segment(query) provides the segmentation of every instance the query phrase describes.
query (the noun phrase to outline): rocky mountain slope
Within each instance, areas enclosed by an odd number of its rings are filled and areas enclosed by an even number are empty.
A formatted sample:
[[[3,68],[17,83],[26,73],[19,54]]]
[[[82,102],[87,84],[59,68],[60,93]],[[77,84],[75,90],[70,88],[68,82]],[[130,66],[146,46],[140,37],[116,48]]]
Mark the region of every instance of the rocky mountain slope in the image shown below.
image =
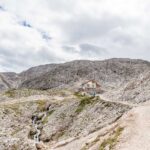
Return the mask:
[[[149,143],[149,128],[150,124],[147,120],[149,119],[150,81],[150,63],[142,60],[120,59],[110,59],[103,61],[74,61],[62,64],[53,64],[35,67],[32,68],[19,74],[13,73],[0,73],[0,150],[134,150],[141,149],[140,144],[144,145],[142,150],[150,149]],[[76,90],[82,82],[89,79],[94,79],[100,83],[103,92],[95,97],[83,96],[76,93]]]
[[[62,64],[61,64],[56,67],[55,67],[50,71],[45,74],[39,76],[34,78],[35,79],[29,79],[21,83],[20,87],[32,88],[47,89],[61,86],[63,85],[64,86],[69,84],[73,84],[81,79],[82,80],[90,79],[93,78],[98,81],[105,86],[112,84],[112,88],[115,88],[121,84],[125,84],[123,83],[126,82],[136,78],[141,74],[143,74],[148,71],[149,71],[150,67],[150,63],[145,61],[140,60],[122,59],[109,59],[111,60],[99,61],[75,61]],[[115,87],[114,84],[116,85]]]
[[[38,89],[43,90],[55,88],[68,88],[72,87],[73,89],[78,88],[79,85],[86,80],[90,79],[94,79],[99,82],[101,86],[103,91],[105,91],[105,96],[112,99],[117,100],[122,100],[124,101],[133,100],[134,103],[138,103],[141,101],[147,101],[150,97],[149,91],[150,83],[149,77],[150,75],[150,62],[141,60],[123,59],[108,59],[110,60],[98,61],[87,61],[89,60],[74,61],[61,64],[52,64],[39,66],[31,68],[19,74],[11,73],[0,73],[0,90],[5,90],[11,88],[16,88],[23,89],[21,88],[34,89]],[[143,86],[145,90],[141,90]]]
[[[0,73],[0,91],[7,90],[13,88],[18,87],[18,86],[20,82],[20,76],[19,78],[18,74],[11,72],[6,72],[4,73]]]
[[[71,142],[94,133],[102,129],[106,126],[111,124],[115,122],[126,112],[132,108],[130,105],[118,104],[119,103],[109,102],[105,101],[98,97],[84,97],[75,95],[68,91],[62,91],[58,90],[55,95],[47,96],[37,96],[33,96],[16,99],[15,98],[6,100],[0,103],[0,146],[2,150],[33,150],[39,149],[43,150],[56,149]],[[86,140],[82,144],[78,144],[78,149],[82,149],[86,144]],[[38,137],[40,141],[36,143],[35,136],[39,132]],[[70,149],[77,150],[75,146]]]
[[[35,78],[50,71],[58,65],[55,64],[46,64],[48,65],[44,65],[33,67],[29,69],[18,74],[13,72],[1,72],[0,75],[0,91],[2,91],[14,88],[18,88],[21,83],[25,81],[30,79],[30,80]]]

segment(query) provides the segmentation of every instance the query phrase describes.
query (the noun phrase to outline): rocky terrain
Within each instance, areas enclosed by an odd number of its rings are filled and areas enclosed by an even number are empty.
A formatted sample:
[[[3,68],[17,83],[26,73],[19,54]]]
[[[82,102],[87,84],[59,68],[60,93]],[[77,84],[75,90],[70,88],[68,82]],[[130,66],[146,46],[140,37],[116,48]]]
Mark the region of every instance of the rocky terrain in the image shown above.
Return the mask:
[[[74,61],[61,64],[54,64],[44,65],[36,67],[31,68],[25,71],[18,74],[14,73],[0,73],[0,90],[6,90],[11,88],[22,89],[22,88],[29,89],[36,89],[45,90],[55,88],[66,88],[70,87],[75,88],[79,86],[81,82],[90,79],[94,79],[99,82],[105,92],[105,96],[112,97],[110,98],[116,100],[132,101],[138,103],[142,101],[147,101],[149,98],[149,87],[150,82],[149,78],[150,74],[149,69],[150,71],[150,63],[146,61],[141,60],[123,59],[108,59],[110,60],[98,61],[87,61],[89,60]],[[142,86],[146,90],[142,90]]]
[[[148,134],[149,130],[150,122],[148,122],[149,116],[149,109],[150,105],[149,101],[150,95],[150,63],[142,60],[120,59],[110,59],[103,61],[74,61],[62,64],[53,64],[34,67],[28,70],[18,74],[14,73],[0,73],[0,150],[114,150],[145,150],[150,149],[149,142],[150,138]],[[75,92],[82,82],[89,79],[95,79],[101,86],[103,92],[95,97],[83,96]],[[140,144],[146,146],[140,147]]]

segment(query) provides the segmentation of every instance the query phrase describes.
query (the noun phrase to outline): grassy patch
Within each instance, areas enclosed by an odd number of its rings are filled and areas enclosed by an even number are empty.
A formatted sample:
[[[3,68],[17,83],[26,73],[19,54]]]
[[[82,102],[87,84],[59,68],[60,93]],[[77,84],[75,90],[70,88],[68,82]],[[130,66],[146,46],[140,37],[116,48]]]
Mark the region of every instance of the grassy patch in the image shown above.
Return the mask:
[[[49,116],[56,110],[52,110],[48,112],[47,115],[42,122],[44,124],[46,124],[48,121]]]
[[[7,91],[3,94],[6,95],[7,97],[14,98],[15,96],[15,91],[16,90],[12,89]]]
[[[40,112],[45,110],[46,102],[45,100],[39,100],[35,102],[39,105],[38,106],[37,111]]]
[[[104,105],[104,107],[111,107],[112,105],[112,103],[110,102],[105,102]]]
[[[121,134],[123,130],[124,129],[120,127],[118,128],[117,128],[116,132],[115,130],[112,136],[107,139],[104,140],[101,144],[99,148],[99,150],[105,150],[107,146],[108,148],[109,146],[109,150],[113,150],[113,149],[117,142],[119,137]]]
[[[76,108],[76,113],[80,113],[84,108],[86,105],[93,103],[93,98],[95,97],[83,97],[80,101],[80,102],[77,109]]]
[[[83,98],[84,96],[79,93],[81,92],[75,92],[74,95],[75,96],[78,98]]]
[[[21,113],[21,111],[19,107],[21,106],[17,103],[15,104],[13,104],[7,105],[7,108],[13,110],[15,113],[16,114],[20,115]]]
[[[4,95],[5,95],[11,98],[15,98],[26,97],[33,95],[39,95],[43,94],[44,95],[48,95],[48,91],[39,90],[33,89],[28,89],[24,88],[22,89],[11,89],[5,92]]]

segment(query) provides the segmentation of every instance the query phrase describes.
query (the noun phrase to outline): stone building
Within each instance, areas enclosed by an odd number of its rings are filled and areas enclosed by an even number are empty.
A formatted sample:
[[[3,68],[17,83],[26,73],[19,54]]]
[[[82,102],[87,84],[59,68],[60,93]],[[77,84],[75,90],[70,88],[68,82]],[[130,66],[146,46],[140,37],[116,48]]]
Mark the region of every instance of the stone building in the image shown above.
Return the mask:
[[[81,84],[81,86],[79,90],[80,91],[82,95],[89,95],[94,96],[99,93],[101,92],[101,87],[99,83],[94,80],[89,80]]]

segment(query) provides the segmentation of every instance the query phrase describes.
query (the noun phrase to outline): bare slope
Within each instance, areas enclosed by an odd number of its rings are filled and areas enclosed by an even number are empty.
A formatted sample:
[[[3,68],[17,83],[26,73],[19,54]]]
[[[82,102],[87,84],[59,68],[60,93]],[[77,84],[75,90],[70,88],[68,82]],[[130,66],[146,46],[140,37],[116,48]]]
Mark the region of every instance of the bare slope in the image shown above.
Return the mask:
[[[100,61],[75,61],[57,65],[48,72],[43,74],[39,76],[25,81],[21,83],[20,88],[46,89],[57,88],[66,88],[64,87],[72,88],[70,87],[75,88],[75,85],[89,79],[93,79],[93,78],[98,81],[101,85],[102,89],[104,92],[104,96],[108,99],[120,101],[130,101],[133,103],[138,103],[142,102],[147,101],[150,99],[150,87],[150,77],[149,79],[150,73],[150,63],[146,61],[141,60],[123,59],[108,59],[110,60]]]
[[[13,150],[15,149],[20,150],[24,149],[31,150],[36,150],[36,146],[40,146],[47,147],[46,149],[42,148],[41,150],[47,150],[53,147],[59,147],[56,145],[60,145],[61,142],[68,141],[72,139],[79,139],[83,137],[98,131],[108,125],[112,124],[117,120],[127,111],[131,109],[131,107],[123,104],[104,101],[98,98],[86,97],[77,97],[73,95],[68,94],[62,97],[58,93],[53,96],[32,96],[24,98],[16,99],[9,99],[4,102],[0,102],[0,146],[1,150]],[[37,127],[40,131],[40,143],[36,144],[34,140],[34,136],[37,132],[35,128],[32,123],[35,116],[38,118],[37,121],[38,126]],[[81,148],[87,144],[85,139],[84,142],[79,144],[78,147]],[[74,145],[72,150],[76,150],[76,146]],[[46,117],[43,116],[47,113]]]
[[[76,85],[88,79],[94,79],[98,81],[101,85],[104,92],[104,96],[108,99],[115,100],[128,101],[132,101],[132,103],[138,103],[148,101],[150,97],[150,82],[149,78],[150,74],[150,63],[146,61],[141,60],[123,59],[108,59],[110,60],[98,61],[90,61],[86,60],[74,61],[61,64],[52,64],[39,66],[31,68],[19,74],[11,73],[0,73],[0,90],[7,90],[11,88],[18,88],[20,89],[25,88],[30,89],[28,88],[35,89],[43,89],[41,90],[56,88],[71,88],[75,89]]]
[[[56,87],[63,86],[70,84],[73,84],[81,79],[83,80],[88,79],[94,78],[106,87],[109,83],[109,89],[111,84],[111,88],[115,88],[119,86],[124,83],[136,78],[141,74],[148,71],[150,68],[150,63],[146,61],[139,60],[123,59],[109,59],[111,60],[99,61],[75,61],[62,64],[58,65],[50,70],[50,71],[33,79],[30,79],[23,82],[20,87],[33,88],[47,89]]]

